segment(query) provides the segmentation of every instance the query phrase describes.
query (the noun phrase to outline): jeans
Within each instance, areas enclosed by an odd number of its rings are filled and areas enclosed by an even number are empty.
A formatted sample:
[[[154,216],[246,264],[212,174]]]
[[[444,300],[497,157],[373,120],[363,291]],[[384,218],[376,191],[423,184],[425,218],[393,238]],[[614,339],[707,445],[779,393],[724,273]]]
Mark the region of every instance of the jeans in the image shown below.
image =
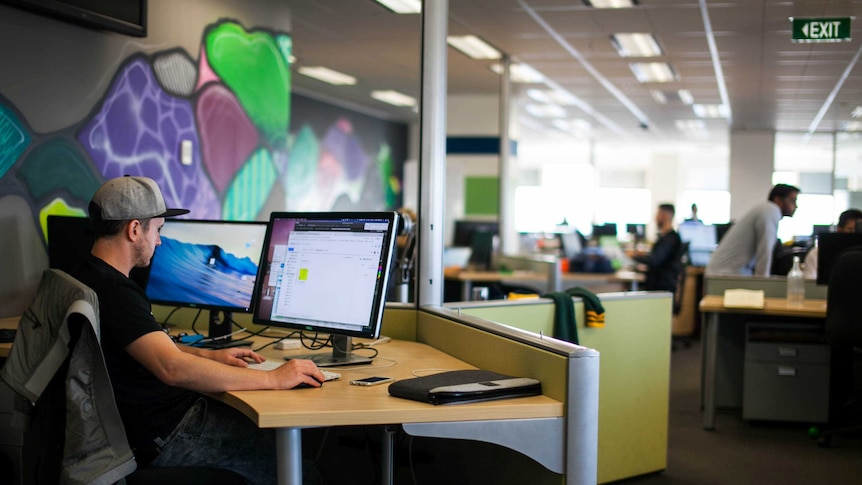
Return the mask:
[[[239,473],[252,485],[272,485],[276,483],[276,455],[275,434],[272,429],[260,429],[250,419],[225,404],[212,399],[200,397],[187,412],[181,421],[168,437],[155,439],[156,447],[159,453],[148,467],[164,467],[193,466],[226,468]]]

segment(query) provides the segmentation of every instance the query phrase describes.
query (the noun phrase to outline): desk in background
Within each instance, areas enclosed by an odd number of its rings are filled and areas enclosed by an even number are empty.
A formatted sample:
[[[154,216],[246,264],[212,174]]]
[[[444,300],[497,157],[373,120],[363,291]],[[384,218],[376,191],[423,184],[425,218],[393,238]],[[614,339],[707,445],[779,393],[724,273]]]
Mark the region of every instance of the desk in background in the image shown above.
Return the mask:
[[[723,307],[723,295],[706,295],[699,304],[700,311],[704,314],[702,331],[703,341],[703,376],[702,380],[703,402],[703,428],[709,430],[714,429],[717,389],[718,385],[717,372],[723,358],[734,358],[726,355],[719,357],[720,351],[719,347],[720,329],[723,315],[739,315],[756,319],[760,317],[787,317],[795,319],[813,319],[817,321],[825,319],[826,315],[826,300],[816,299],[807,299],[801,307],[788,306],[786,298],[766,298],[764,309],[732,309]],[[734,322],[740,323],[738,319]]]
[[[582,286],[596,293],[623,291],[637,291],[639,283],[644,282],[644,275],[631,271],[618,271],[614,273],[562,273],[556,280],[539,271],[521,270],[504,272],[500,271],[482,271],[466,270],[459,268],[447,268],[444,272],[444,276],[447,280],[460,282],[461,288],[461,301],[472,301],[472,287],[498,283],[522,286],[533,288],[540,294],[552,291],[561,291],[571,287]]]

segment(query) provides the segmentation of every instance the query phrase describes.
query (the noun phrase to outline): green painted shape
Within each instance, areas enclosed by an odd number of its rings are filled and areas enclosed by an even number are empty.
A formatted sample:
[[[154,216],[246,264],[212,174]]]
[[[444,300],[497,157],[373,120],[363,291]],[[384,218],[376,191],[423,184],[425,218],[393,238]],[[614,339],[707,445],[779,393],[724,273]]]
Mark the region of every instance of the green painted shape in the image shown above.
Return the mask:
[[[228,189],[223,204],[222,217],[226,220],[255,220],[265,204],[271,190],[277,179],[277,172],[273,163],[271,154],[266,150],[262,148],[254,153],[238,172]]]
[[[82,209],[69,205],[63,198],[56,198],[40,210],[39,216],[39,220],[43,236],[46,242],[48,242],[47,219],[49,215],[56,215],[82,217],[87,217],[87,213]]]
[[[499,179],[496,177],[467,177],[465,180],[465,215],[497,215],[499,208]]]
[[[31,140],[30,134],[26,131],[25,127],[12,111],[0,103],[0,179],[14,165],[18,158],[28,146]]]
[[[383,144],[378,152],[377,159],[377,163],[381,179],[384,183],[385,197],[386,206],[389,208],[394,208],[397,201],[397,196],[400,191],[400,183],[394,175],[394,162],[392,158],[391,150],[388,144]]]
[[[285,192],[291,198],[300,197],[317,185],[317,168],[320,155],[320,144],[312,129],[308,125],[304,125],[292,140],[285,182]]]
[[[280,46],[284,41],[279,43],[269,34],[261,31],[247,32],[238,24],[226,21],[209,31],[205,41],[207,57],[210,67],[235,94],[246,112],[255,125],[274,148],[282,148],[286,146],[289,123],[291,76],[288,63]]]
[[[288,67],[291,63],[290,59],[292,56],[292,39],[290,36],[283,34],[278,34],[275,38],[278,46],[283,58],[288,65]]]
[[[65,138],[52,138],[34,147],[27,155],[18,172],[18,177],[22,179],[32,195],[37,199],[44,197],[58,190],[64,190],[80,201],[88,201],[102,183],[91,168],[91,164],[79,149],[76,143]]]

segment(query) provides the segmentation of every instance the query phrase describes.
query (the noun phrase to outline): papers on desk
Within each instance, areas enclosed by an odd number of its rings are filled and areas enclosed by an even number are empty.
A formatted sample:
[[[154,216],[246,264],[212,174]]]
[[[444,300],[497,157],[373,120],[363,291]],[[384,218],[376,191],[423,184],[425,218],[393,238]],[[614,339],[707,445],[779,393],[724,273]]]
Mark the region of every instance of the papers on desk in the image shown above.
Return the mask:
[[[727,289],[724,293],[723,307],[728,308],[757,309],[762,309],[765,307],[764,290],[734,289]]]

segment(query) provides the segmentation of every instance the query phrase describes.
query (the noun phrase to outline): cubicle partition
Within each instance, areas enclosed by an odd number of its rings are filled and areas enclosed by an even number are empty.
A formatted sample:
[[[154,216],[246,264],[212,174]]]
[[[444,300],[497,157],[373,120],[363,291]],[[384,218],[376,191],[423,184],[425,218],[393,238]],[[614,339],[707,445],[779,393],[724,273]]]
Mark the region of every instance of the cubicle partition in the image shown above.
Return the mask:
[[[604,328],[591,328],[584,325],[583,302],[578,298],[574,299],[579,343],[602,353],[599,375],[598,462],[597,483],[606,483],[648,473],[665,470],[667,461],[667,435],[669,388],[672,298],[670,293],[631,292],[599,294],[606,312]],[[448,312],[464,317],[476,317],[540,335],[549,336],[553,334],[554,304],[546,299],[452,303],[445,305]],[[525,371],[549,366],[542,359],[523,363]],[[455,343],[448,344],[449,348],[469,344],[457,338]],[[550,387],[549,392],[559,392]]]

